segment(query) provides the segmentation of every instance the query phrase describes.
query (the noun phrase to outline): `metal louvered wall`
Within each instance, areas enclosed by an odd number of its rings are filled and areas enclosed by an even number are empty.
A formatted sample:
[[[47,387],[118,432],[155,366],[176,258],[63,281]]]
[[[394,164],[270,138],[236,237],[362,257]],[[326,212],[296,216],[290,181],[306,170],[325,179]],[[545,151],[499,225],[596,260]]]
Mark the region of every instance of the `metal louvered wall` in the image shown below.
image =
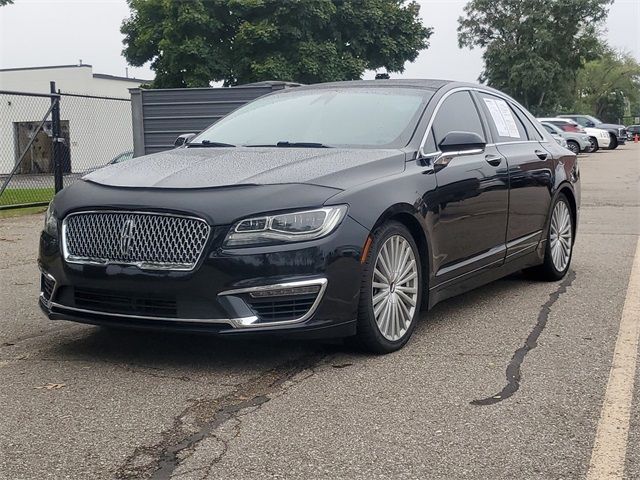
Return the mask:
[[[252,100],[271,92],[298,85],[285,82],[260,82],[260,83],[236,87],[222,88],[156,89],[131,89],[134,148],[134,156],[149,154],[173,148],[175,139],[181,134],[190,133],[198,133],[225,115]]]

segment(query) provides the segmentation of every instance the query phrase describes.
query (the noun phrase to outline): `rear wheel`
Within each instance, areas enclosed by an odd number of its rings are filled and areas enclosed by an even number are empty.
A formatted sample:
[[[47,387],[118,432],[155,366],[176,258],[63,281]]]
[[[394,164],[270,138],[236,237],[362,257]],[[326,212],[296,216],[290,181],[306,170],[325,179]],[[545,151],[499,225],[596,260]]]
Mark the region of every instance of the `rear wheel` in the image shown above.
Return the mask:
[[[361,286],[356,339],[363,348],[373,353],[388,353],[402,348],[408,341],[415,327],[419,314],[423,287],[420,255],[414,239],[406,227],[398,222],[393,221],[385,224],[373,233],[373,238],[368,257],[365,262]]]
[[[573,217],[570,204],[564,194],[560,194],[557,198],[552,211],[547,237],[544,260],[542,265],[530,269],[527,271],[540,280],[554,281],[562,279],[566,274],[569,268],[572,256],[574,227],[573,222]]]
[[[577,142],[572,140],[568,140],[567,143],[567,148],[572,152],[577,155],[580,153],[580,147],[578,143]]]
[[[595,152],[599,150],[599,147],[597,139],[594,137],[589,137],[589,138],[591,145],[591,152]]]
[[[610,134],[610,142],[609,149],[612,150],[616,149],[618,146],[618,140],[616,136],[612,134]]]

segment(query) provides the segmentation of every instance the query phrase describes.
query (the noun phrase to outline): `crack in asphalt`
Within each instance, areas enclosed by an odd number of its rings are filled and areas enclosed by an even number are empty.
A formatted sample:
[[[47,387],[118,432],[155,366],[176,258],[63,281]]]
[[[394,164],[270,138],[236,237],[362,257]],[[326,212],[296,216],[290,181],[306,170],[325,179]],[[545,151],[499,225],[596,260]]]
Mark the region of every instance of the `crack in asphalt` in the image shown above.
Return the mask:
[[[563,293],[565,293],[576,277],[575,272],[571,269],[556,290],[551,293],[548,300],[542,306],[539,312],[536,324],[526,339],[524,344],[515,352],[506,368],[506,377],[507,383],[500,392],[492,396],[485,398],[471,401],[470,404],[480,406],[492,405],[508,399],[512,396],[519,390],[522,376],[521,371],[521,367],[526,355],[538,345],[537,341],[545,328],[547,324],[551,311],[551,307],[556,303]]]
[[[263,374],[237,386],[232,392],[217,398],[195,399],[175,418],[171,427],[162,433],[162,439],[154,445],[136,447],[134,451],[115,472],[115,477],[120,480],[129,480],[141,478],[149,478],[153,480],[167,480],[171,478],[182,463],[193,455],[199,443],[206,438],[214,437],[222,443],[222,451],[208,462],[207,466],[202,468],[209,472],[214,465],[222,460],[228,449],[229,443],[239,435],[241,416],[257,409],[292,386],[312,376],[318,364],[328,356],[327,351],[319,351],[281,364]],[[237,420],[236,434],[227,440],[216,434],[217,430],[231,420]],[[310,371],[309,375],[297,379],[304,371]]]

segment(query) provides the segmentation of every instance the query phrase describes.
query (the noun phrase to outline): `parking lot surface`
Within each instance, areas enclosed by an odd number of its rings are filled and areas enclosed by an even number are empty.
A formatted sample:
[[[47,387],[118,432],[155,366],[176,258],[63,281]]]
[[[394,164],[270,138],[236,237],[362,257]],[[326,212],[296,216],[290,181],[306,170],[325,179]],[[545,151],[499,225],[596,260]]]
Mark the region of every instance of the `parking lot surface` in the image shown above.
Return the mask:
[[[386,356],[363,355],[338,344],[267,341],[225,341],[210,337],[161,333],[116,331],[44,319],[37,305],[38,273],[35,260],[42,215],[0,220],[0,479],[88,478],[153,479],[284,478],[575,479],[587,477],[596,434],[610,419],[601,415],[622,318],[630,315],[629,285],[640,232],[640,145],[629,144],[616,150],[580,156],[583,195],[578,234],[571,272],[559,283],[536,283],[518,274],[443,303],[424,316],[407,348]],[[633,391],[628,437],[623,437],[624,471],[613,462],[603,467],[613,478],[640,479],[640,368],[623,383]],[[636,359],[639,351],[627,349],[626,359]]]

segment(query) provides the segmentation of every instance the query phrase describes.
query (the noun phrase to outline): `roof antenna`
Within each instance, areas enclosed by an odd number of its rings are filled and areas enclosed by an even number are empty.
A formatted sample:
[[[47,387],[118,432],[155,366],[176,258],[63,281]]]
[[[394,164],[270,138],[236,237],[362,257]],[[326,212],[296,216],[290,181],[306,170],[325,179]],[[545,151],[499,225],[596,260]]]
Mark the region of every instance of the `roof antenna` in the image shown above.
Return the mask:
[[[130,78],[129,77],[128,67],[125,67],[125,72],[126,78]]]
[[[82,59],[79,59],[78,67],[79,66],[83,66],[83,62]]]

